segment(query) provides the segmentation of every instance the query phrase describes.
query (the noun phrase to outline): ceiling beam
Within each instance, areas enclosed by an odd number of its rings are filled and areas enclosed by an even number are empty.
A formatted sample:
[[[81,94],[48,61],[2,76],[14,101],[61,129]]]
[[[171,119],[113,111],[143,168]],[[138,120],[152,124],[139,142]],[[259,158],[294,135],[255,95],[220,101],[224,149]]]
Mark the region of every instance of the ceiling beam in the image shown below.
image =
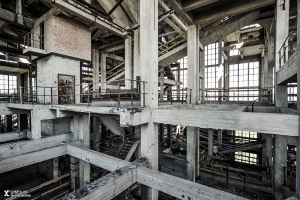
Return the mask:
[[[276,0],[251,0],[253,1],[245,0],[240,0],[234,2],[230,4],[225,4],[216,8],[210,9],[200,13],[194,15],[194,20],[195,24],[204,24],[216,21],[228,16],[231,16],[257,9],[276,3]]]
[[[30,29],[32,28],[34,24],[34,20],[29,18],[23,17],[24,21],[23,19],[22,22],[17,22],[17,19],[16,14],[7,10],[0,8],[0,19],[1,19],[9,23],[16,24],[14,25],[20,26],[25,28]]]
[[[187,12],[204,6],[214,3],[220,0],[187,0],[182,3],[182,7],[183,11]]]
[[[258,11],[254,11],[245,15],[241,15],[235,16],[229,19],[218,26],[214,27],[200,34],[200,40],[204,46],[217,41],[238,30],[247,25],[249,25],[256,21],[260,16],[260,12]]]
[[[194,18],[193,20],[193,15],[191,13],[187,13],[183,11],[182,6],[182,0],[167,0],[167,1],[169,4],[175,11],[188,25],[192,25],[194,22],[193,23]]]
[[[183,31],[187,31],[188,29],[186,25],[185,25],[174,13],[170,15],[173,20]],[[159,0],[160,7],[161,6],[164,10],[165,12],[169,12],[171,9],[161,0]],[[167,19],[169,18],[165,18],[165,21],[168,23],[166,20]],[[179,33],[181,33],[180,31]]]

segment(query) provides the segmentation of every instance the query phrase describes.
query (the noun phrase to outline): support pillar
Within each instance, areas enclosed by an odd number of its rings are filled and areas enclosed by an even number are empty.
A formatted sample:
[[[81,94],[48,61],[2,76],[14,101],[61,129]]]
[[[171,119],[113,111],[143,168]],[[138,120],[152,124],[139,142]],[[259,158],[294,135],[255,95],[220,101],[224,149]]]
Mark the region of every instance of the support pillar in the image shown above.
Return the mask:
[[[300,23],[298,23],[297,24],[297,67],[297,95],[297,114],[300,115],[300,74]],[[300,125],[298,128],[297,148],[296,157],[297,155],[296,162],[297,160],[296,169],[296,194],[299,199],[300,197]],[[298,22],[300,22],[300,0],[297,0],[297,18]],[[299,122],[300,124],[300,121]]]
[[[169,146],[171,149],[172,145],[172,137],[173,139],[172,132],[172,125],[168,124],[167,127],[167,135],[169,139]]]
[[[198,168],[199,158],[199,128],[193,127],[187,127],[187,170],[187,180],[189,180],[195,182],[196,178],[199,174]]]
[[[197,25],[191,25],[188,27],[187,40],[187,47],[188,65],[188,69],[187,67],[188,73],[188,89],[191,89],[191,98],[192,99],[188,98],[188,103],[194,105],[199,103],[199,38],[198,29]]]
[[[58,156],[57,158],[53,158],[52,160],[53,172],[53,179],[60,177],[59,176],[59,161]]]
[[[81,145],[86,148],[90,148],[90,133],[89,124],[90,116],[88,115],[82,115],[81,114],[80,119],[79,139],[81,140]],[[86,186],[90,181],[90,163],[86,162],[82,160],[79,160],[79,183],[80,187]]]
[[[125,40],[125,80],[126,78],[125,85],[125,89],[131,89],[131,81],[127,81],[133,79],[133,73],[132,56],[133,58],[132,49],[132,38],[131,36],[127,36],[127,38]]]
[[[222,148],[222,130],[220,129],[218,129],[218,148]]]
[[[290,0],[277,0],[276,13],[276,17],[275,44],[275,74],[280,68],[280,56],[279,51],[281,47],[284,43],[289,33],[289,14]],[[286,107],[288,106],[287,99],[287,85],[277,85],[276,83],[276,79],[277,77],[275,75],[275,106],[278,107]],[[284,59],[281,59],[281,67],[283,64]],[[286,48],[286,52],[284,53],[288,54],[288,48]],[[282,56],[284,54],[282,53],[281,53]]]
[[[140,55],[140,31],[141,30],[137,29],[135,30],[134,31],[134,64],[133,79],[136,80],[138,79],[136,78],[141,76],[141,69],[140,62],[141,64]],[[137,88],[137,82],[134,82],[134,88]]]
[[[266,166],[273,166],[273,158],[272,160],[273,154],[273,139],[272,135],[268,134],[266,134],[265,137],[265,141],[266,145],[265,149],[266,163],[265,162]]]
[[[22,6],[23,8],[22,0],[16,0],[16,7],[17,21],[18,23],[23,24],[23,14],[22,9],[23,11]]]
[[[276,16],[275,45],[275,69],[274,76],[280,68],[280,63],[279,57],[280,59],[279,51],[281,47],[284,43],[289,33],[289,16],[290,0],[277,0],[276,9]],[[284,183],[284,168],[287,164],[287,137],[280,135],[275,135],[274,148],[274,164],[273,168],[274,168],[273,172],[274,188],[275,189],[274,194],[275,199],[282,199],[282,195],[279,189]],[[287,85],[276,85],[277,78],[275,75],[275,107],[288,107],[287,98]],[[288,54],[288,48],[286,48],[286,54]],[[283,58],[281,61],[281,67],[283,64]]]
[[[71,190],[75,191],[75,190],[79,188],[79,159],[78,159],[74,157],[70,156],[70,184]],[[70,139],[69,137],[69,142],[74,142],[79,140],[80,119],[80,116],[73,116],[70,123],[70,130],[72,133]]]
[[[273,174],[274,181],[275,199],[282,199],[282,195],[280,189],[280,187],[284,185],[284,176],[285,170],[284,170],[287,165],[287,137],[285,136],[279,135],[275,135],[274,150],[274,164],[273,168],[274,168]]]
[[[98,117],[92,117],[93,119],[93,138],[94,146],[94,150],[99,152],[100,150],[100,142],[101,138],[100,140],[101,137],[99,129],[100,123],[100,121]]]
[[[101,93],[105,93],[106,91],[107,85],[107,81],[106,77],[107,73],[106,68],[106,61],[107,55],[102,52],[101,53]]]
[[[212,129],[208,129],[208,154],[209,156],[213,156],[213,142],[214,130]]]
[[[224,75],[223,73],[224,79],[224,83],[225,97],[225,101],[229,101],[229,64],[228,60],[229,59],[225,60],[224,61]],[[229,58],[229,51],[224,51],[224,52],[227,57],[227,58]],[[229,46],[225,43],[224,46],[225,47]]]
[[[158,109],[158,50],[158,0],[140,0],[140,46],[141,80],[148,82],[145,86],[145,92],[147,92],[147,96],[145,99],[145,106],[151,109]],[[158,125],[153,123],[152,118],[149,118],[149,122],[145,125],[141,125],[141,156],[146,157],[149,163],[149,167],[154,170],[158,170]],[[158,190],[143,185],[142,190],[142,199],[153,200],[158,199]]]
[[[99,58],[99,50],[97,45],[96,44],[93,46],[92,53],[92,58],[93,74],[93,89],[94,91],[98,91],[99,87],[99,61],[100,63]]]

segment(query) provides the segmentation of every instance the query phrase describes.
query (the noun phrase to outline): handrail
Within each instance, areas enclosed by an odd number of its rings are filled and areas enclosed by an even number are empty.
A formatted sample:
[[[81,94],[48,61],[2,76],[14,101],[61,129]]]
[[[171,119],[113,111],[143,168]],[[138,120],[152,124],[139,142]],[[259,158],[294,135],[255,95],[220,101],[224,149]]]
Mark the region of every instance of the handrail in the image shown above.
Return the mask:
[[[25,48],[30,47],[40,48],[41,49],[45,49],[45,44],[44,40],[45,36],[43,35],[41,35],[36,33],[28,32],[24,37],[24,44]]]
[[[283,67],[282,66],[282,59],[284,59],[283,65],[288,59],[288,56],[286,52],[286,49],[291,46],[294,41],[295,40],[290,41],[290,42],[291,43],[286,45],[287,42],[291,35],[291,32],[289,32],[288,36],[287,36],[278,52],[279,54],[279,68]],[[292,28],[293,30],[297,25],[297,20],[296,20],[293,25]],[[283,49],[283,54],[282,52]]]

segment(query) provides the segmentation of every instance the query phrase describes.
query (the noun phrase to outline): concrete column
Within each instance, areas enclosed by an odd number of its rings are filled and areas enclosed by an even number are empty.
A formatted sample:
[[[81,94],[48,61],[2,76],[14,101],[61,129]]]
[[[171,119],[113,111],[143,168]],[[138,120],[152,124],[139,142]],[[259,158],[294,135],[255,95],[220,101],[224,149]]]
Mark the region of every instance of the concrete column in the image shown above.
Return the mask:
[[[281,193],[279,189],[284,183],[284,167],[288,166],[287,165],[287,137],[285,136],[279,135],[275,135],[274,150],[274,168],[273,172],[275,194],[275,199],[281,199]]]
[[[187,179],[191,181],[195,182],[196,177],[199,175],[198,172],[199,153],[199,128],[193,127],[187,127],[187,170]]]
[[[272,135],[268,134],[266,134],[265,137],[265,141],[266,145],[265,150],[266,161],[265,165],[267,166],[270,165],[268,166],[273,166],[273,159],[272,161],[273,153],[273,139]]]
[[[12,132],[12,125],[13,127],[12,120],[12,115],[7,115],[6,114],[5,119],[6,132]]]
[[[23,20],[22,7],[23,7],[22,0],[16,0],[16,10],[17,18],[17,22],[23,24]]]
[[[172,147],[172,137],[173,139],[172,132],[172,125],[168,124],[167,127],[167,135],[169,139],[169,147]]]
[[[53,172],[53,179],[59,177],[59,161],[58,157],[53,159],[52,158]]]
[[[141,76],[141,74],[140,67],[141,69],[140,62],[140,31],[141,30],[138,29],[134,30],[134,62],[133,79],[136,80],[137,78],[137,76]],[[137,82],[134,82],[134,87],[137,88]]]
[[[201,90],[199,91],[200,93],[201,100],[200,98],[201,103],[204,103],[206,101],[205,94],[205,51],[200,51],[200,67],[199,65],[200,71],[200,86],[199,86]]]
[[[264,74],[265,74],[264,79],[265,82],[264,85],[266,89],[270,89],[270,91],[273,87],[273,71],[275,64],[275,40],[274,42],[275,37],[273,33],[267,33],[268,41],[268,46],[267,59],[267,63],[266,68]]]
[[[229,64],[228,60],[224,60],[224,81],[225,97],[225,101],[229,101]],[[228,59],[229,57],[229,51],[224,51],[224,52],[227,57]],[[226,42],[224,46],[226,47],[227,46]]]
[[[300,74],[300,24],[299,22],[297,25],[297,66],[297,69],[297,110],[297,114],[300,115]],[[297,159],[296,172],[296,193],[299,199],[300,197],[300,125],[298,131],[297,146],[297,150],[296,157],[297,155],[296,161]],[[297,19],[300,23],[300,5],[300,0],[297,0]]]
[[[188,83],[187,85],[188,89],[191,89],[191,102],[189,97],[188,99],[188,103],[193,105],[198,104],[199,100],[199,37],[197,25],[191,25],[188,27],[187,40],[187,47],[188,65],[188,69],[187,67],[188,73]]]
[[[222,40],[219,40],[218,45],[218,50],[219,54],[217,55],[219,55],[218,60],[218,69],[217,74],[218,88],[219,92],[218,93],[218,101],[221,102],[222,100],[222,96],[223,92],[222,91],[223,87],[222,89],[223,79],[223,74],[221,72],[223,67],[222,58],[222,49],[221,51],[222,45]]]
[[[74,157],[70,156],[70,179],[71,189],[74,191],[79,188],[79,159],[78,159]],[[80,116],[73,116],[70,123],[70,130],[72,133],[69,139],[69,143],[70,142],[78,141],[79,139],[80,120],[80,119]]]
[[[159,126],[159,143],[162,148],[161,148],[163,151],[164,141],[164,124],[160,123]]]
[[[127,38],[125,40],[125,78],[127,81],[125,81],[125,88],[127,89],[131,89],[131,81],[128,81],[133,79],[133,66],[132,59],[133,61],[132,42],[132,38],[131,36],[127,36]]]
[[[145,106],[151,108],[149,109],[154,109],[158,108],[158,40],[158,0],[140,0],[140,50],[141,76],[141,80],[147,82],[145,89],[147,93],[145,100]],[[146,157],[150,163],[149,167],[154,170],[158,170],[158,125],[153,123],[152,119],[150,117],[149,120],[148,125],[141,125],[141,156]],[[154,200],[158,198],[158,192],[156,189],[144,186],[142,189],[142,199]]]
[[[161,102],[163,101],[164,91],[164,79],[163,81],[164,77],[164,69],[162,68],[158,71],[160,71],[160,97],[159,98]]]
[[[213,156],[213,142],[214,130],[212,129],[208,129],[208,154],[209,156]]]
[[[93,85],[93,89],[94,91],[99,89],[99,50],[97,45],[94,45],[93,49],[92,50],[92,58],[93,74],[93,83],[96,83],[94,84]]]
[[[278,52],[285,41],[289,33],[289,10],[290,0],[277,0],[276,13],[276,18],[275,45],[275,72],[279,71],[280,66],[279,59],[280,56]],[[276,79],[277,77],[275,75],[275,103],[276,107],[286,107],[288,106],[287,99],[287,85],[277,85],[276,83]],[[286,54],[288,54],[288,48],[286,48]],[[283,9],[283,4],[285,4],[285,9]],[[283,58],[282,61],[283,63]]]
[[[222,148],[222,130],[220,129],[218,129],[218,148]]]
[[[86,148],[90,148],[90,135],[89,124],[90,116],[88,115],[82,115],[81,114],[79,123],[80,122],[79,127],[80,125],[79,132],[79,138],[81,141],[81,145]],[[86,185],[90,182],[90,165],[89,163],[82,160],[79,160],[79,183],[80,187],[82,187]]]
[[[106,70],[106,59],[107,55],[102,52],[101,52],[100,56],[101,54],[101,93],[105,93],[106,91],[107,86],[106,73],[107,73]]]
[[[100,142],[101,138],[100,140],[101,137],[99,129],[100,125],[100,121],[98,117],[93,117],[93,136],[94,146],[94,150],[99,152],[100,150]]]
[[[70,178],[71,190],[74,191],[79,188],[79,178],[78,180],[79,174],[79,159],[78,159],[74,157],[70,156]]]

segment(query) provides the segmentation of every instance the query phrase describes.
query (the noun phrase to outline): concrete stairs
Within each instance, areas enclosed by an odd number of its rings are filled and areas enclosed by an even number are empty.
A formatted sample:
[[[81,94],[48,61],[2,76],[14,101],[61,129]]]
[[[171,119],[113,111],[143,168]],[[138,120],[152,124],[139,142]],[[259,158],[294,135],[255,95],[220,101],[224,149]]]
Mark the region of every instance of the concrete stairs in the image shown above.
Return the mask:
[[[128,154],[134,145],[135,143],[134,138],[132,136],[127,138],[126,137],[125,141],[124,141],[122,146],[120,147],[116,157],[120,159],[125,160]]]
[[[99,117],[102,124],[104,124],[110,131],[116,135],[123,136],[125,135],[125,131],[115,119],[109,116],[102,116],[100,117]]]

